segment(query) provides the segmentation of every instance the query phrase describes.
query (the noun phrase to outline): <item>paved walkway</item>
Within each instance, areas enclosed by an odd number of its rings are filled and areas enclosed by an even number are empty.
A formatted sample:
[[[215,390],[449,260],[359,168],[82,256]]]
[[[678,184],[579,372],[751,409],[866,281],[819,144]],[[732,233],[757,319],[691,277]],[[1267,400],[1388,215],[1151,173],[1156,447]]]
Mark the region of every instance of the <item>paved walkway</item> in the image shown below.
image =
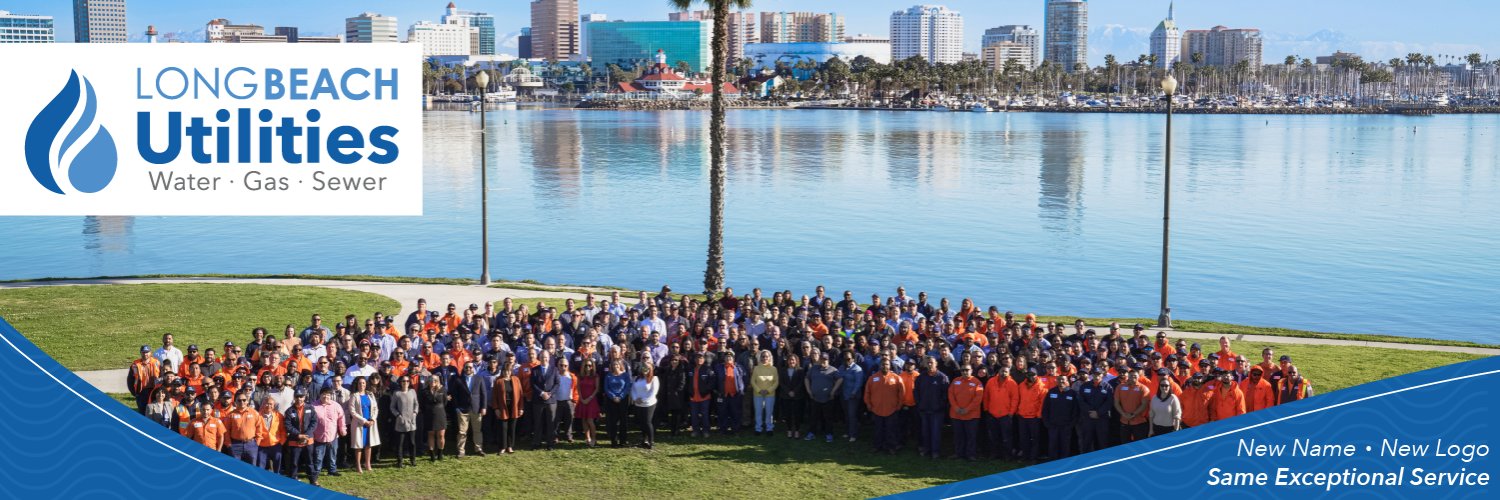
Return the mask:
[[[294,279],[254,279],[176,278],[170,279],[109,279],[6,283],[0,284],[0,289],[46,286],[66,286],[155,283],[245,283],[279,285],[299,285],[362,291],[387,296],[397,301],[402,307],[414,307],[418,298],[427,298],[436,310],[451,302],[463,307],[470,303],[481,304],[487,301],[497,302],[505,298],[582,298],[583,294],[571,292],[487,287],[476,285],[447,285]],[[1500,349],[1306,338],[1257,335],[1238,335],[1233,337],[1234,342],[1357,346],[1422,351],[1454,352],[1490,356],[1500,355]],[[125,387],[126,369],[81,372],[75,373],[103,392],[122,393],[127,392]],[[1172,338],[1201,339],[1215,340],[1223,334],[1182,331],[1165,329]],[[621,298],[633,303],[635,294],[623,293]],[[598,290],[595,295],[608,295],[609,290]]]

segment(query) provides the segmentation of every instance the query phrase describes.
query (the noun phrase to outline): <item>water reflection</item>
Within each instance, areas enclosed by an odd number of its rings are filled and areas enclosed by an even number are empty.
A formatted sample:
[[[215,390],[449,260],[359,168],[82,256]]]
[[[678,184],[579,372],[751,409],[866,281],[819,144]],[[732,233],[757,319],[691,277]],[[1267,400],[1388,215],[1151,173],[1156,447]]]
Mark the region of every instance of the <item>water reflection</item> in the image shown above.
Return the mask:
[[[579,131],[579,121],[570,116],[564,117],[548,116],[549,119],[535,120],[525,127],[522,135],[529,143],[534,188],[538,201],[546,207],[571,206],[580,195],[582,180],[582,141]]]
[[[1059,236],[1078,236],[1082,234],[1081,225],[1084,211],[1083,196],[1085,169],[1084,145],[1087,141],[1086,131],[1079,129],[1065,130],[1043,130],[1040,135],[1041,161],[1038,177],[1040,185],[1038,207],[1038,215],[1044,229]]]
[[[86,250],[102,253],[129,253],[133,234],[134,217],[124,216],[85,216],[83,221],[82,233]]]

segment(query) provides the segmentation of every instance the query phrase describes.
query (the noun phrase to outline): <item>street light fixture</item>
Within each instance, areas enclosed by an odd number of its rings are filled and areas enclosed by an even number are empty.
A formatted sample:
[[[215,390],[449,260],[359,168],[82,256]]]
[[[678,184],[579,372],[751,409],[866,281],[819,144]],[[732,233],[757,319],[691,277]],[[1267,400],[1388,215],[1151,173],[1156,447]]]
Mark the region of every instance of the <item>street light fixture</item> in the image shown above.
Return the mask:
[[[480,138],[481,173],[481,208],[482,230],[481,234],[482,242],[482,273],[480,279],[480,285],[489,285],[491,281],[489,270],[488,247],[487,172],[485,106],[485,95],[489,81],[488,73],[481,69],[475,78],[480,91],[480,99],[479,103],[481,123]]]
[[[1164,179],[1163,238],[1162,252],[1160,310],[1157,326],[1163,328],[1171,328],[1170,308],[1168,306],[1169,235],[1170,209],[1171,161],[1171,125],[1173,97],[1177,89],[1178,81],[1169,73],[1161,82],[1161,88],[1165,94],[1166,100],[1165,160]]]

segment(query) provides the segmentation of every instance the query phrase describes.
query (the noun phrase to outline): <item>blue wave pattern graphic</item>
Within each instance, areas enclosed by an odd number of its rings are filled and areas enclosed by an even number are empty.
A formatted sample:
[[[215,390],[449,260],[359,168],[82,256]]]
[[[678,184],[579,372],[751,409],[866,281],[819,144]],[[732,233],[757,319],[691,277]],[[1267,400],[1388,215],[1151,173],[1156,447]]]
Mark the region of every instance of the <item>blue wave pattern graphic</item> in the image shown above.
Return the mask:
[[[1500,425],[1496,425],[1500,377],[1500,357],[1490,357],[1387,379],[1098,452],[993,475],[891,496],[900,499],[1006,497],[1029,498],[1185,498],[1207,494],[1214,498],[1360,498],[1383,497],[1496,498],[1496,453],[1465,463],[1454,457],[1436,457],[1432,451],[1421,457],[1381,457],[1382,440],[1399,440],[1400,444],[1435,445],[1440,438],[1445,449],[1451,444],[1500,446]],[[1397,472],[1405,465],[1401,486],[1337,486],[1327,492],[1323,486],[1274,486],[1277,468],[1285,467],[1294,472]],[[1256,444],[1291,445],[1294,439],[1308,439],[1313,444],[1356,445],[1353,456],[1238,456],[1240,441],[1253,439]],[[1492,485],[1467,487],[1408,485],[1414,467],[1430,472],[1490,472]],[[1208,486],[1209,471],[1217,466],[1223,472],[1264,472],[1270,477],[1267,486]]]
[[[6,404],[0,404],[0,434],[5,452],[0,453],[0,483],[5,485],[1,498],[180,498],[189,496],[222,499],[259,498],[351,498],[270,473],[205,448],[150,421],[97,390],[55,362],[0,317],[0,367],[0,386],[5,387]]]
[[[66,171],[69,185],[81,193],[97,193],[112,181],[118,167],[118,154],[114,140],[106,128],[96,123],[98,100],[92,84],[74,70],[62,89],[35,118],[28,130],[25,142],[25,158],[30,172],[40,185],[56,194],[66,194],[53,171]],[[98,128],[94,137],[81,147],[67,165],[60,164],[78,140],[92,128]],[[60,136],[63,128],[76,111],[80,116],[66,136]],[[62,141],[56,158],[51,155],[52,146],[60,137]]]

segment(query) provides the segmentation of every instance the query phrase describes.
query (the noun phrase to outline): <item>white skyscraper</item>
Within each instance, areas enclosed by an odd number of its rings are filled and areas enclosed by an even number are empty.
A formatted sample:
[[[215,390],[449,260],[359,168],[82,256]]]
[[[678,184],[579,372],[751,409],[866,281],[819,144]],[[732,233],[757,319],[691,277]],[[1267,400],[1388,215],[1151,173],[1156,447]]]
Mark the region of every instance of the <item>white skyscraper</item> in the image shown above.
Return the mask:
[[[0,43],[55,43],[55,34],[52,16],[16,14],[0,9]]]
[[[1169,68],[1181,61],[1182,35],[1173,18],[1174,5],[1169,2],[1169,13],[1166,19],[1159,24],[1152,33],[1150,39],[1150,54],[1156,57],[1155,66],[1161,68]]]
[[[474,46],[473,40],[478,36],[478,28],[455,24],[437,24],[424,21],[409,26],[407,43],[421,43],[424,56],[462,55],[470,55]]]
[[[893,61],[898,61],[919,55],[923,57],[930,63],[956,63],[962,60],[963,19],[960,13],[949,9],[944,6],[918,5],[903,11],[894,12],[890,18],[890,27]]]
[[[1080,64],[1087,66],[1088,17],[1086,0],[1047,0],[1044,27],[1044,59],[1057,64],[1066,71],[1075,71]]]

